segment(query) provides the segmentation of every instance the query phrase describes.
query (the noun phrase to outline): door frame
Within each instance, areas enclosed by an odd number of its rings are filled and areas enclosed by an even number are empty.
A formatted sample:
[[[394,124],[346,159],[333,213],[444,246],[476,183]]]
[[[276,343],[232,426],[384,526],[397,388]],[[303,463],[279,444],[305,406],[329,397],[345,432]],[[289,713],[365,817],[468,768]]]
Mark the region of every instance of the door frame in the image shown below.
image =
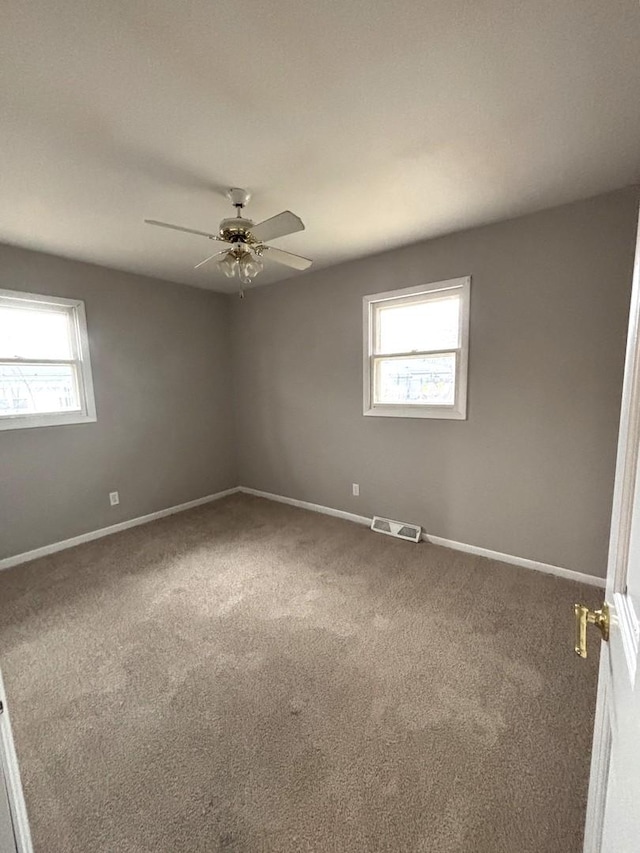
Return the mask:
[[[626,594],[626,579],[640,456],[640,217],[638,222],[624,370],[607,569],[606,600],[614,605],[631,683],[636,679],[636,668],[640,647],[640,624],[630,599]],[[609,643],[601,643],[597,696],[584,839],[583,853],[601,853],[614,721],[610,716],[615,711],[610,702],[610,681],[611,665]]]
[[[33,847],[18,763],[12,732],[7,699],[1,669],[0,671],[0,701],[2,708],[0,712],[0,772],[4,777],[9,802],[9,806],[16,844],[16,853],[33,853]]]

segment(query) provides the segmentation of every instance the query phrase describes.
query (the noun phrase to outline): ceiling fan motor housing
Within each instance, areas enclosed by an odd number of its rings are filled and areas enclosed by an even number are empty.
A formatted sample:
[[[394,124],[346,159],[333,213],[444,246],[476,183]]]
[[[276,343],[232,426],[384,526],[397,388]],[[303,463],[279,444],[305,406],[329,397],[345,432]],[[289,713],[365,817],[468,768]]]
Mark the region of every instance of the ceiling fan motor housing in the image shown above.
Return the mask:
[[[219,234],[222,239],[232,243],[239,242],[247,242],[247,234],[254,223],[250,220],[242,217],[235,217],[221,220]]]

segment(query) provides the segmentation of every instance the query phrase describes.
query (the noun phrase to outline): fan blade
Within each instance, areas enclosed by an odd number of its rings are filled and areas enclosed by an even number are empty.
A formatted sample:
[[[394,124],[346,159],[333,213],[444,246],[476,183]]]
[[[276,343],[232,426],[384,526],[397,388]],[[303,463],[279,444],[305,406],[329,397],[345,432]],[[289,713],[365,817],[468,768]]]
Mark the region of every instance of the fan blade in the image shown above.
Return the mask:
[[[260,242],[265,242],[300,231],[304,230],[305,227],[301,219],[288,210],[283,212],[251,227],[250,231],[254,238]]]
[[[274,247],[265,246],[263,250],[264,255],[274,261],[298,270],[306,270],[311,266],[312,262],[311,260],[295,254],[290,253]]]
[[[228,249],[224,249],[213,254],[203,260],[193,267],[194,269],[198,269],[213,259],[219,256],[227,253]],[[228,244],[229,246],[232,244]]]
[[[175,225],[160,221],[145,219],[144,222],[152,225],[201,236],[207,237],[211,239],[217,240],[221,239],[218,236],[210,233]]]

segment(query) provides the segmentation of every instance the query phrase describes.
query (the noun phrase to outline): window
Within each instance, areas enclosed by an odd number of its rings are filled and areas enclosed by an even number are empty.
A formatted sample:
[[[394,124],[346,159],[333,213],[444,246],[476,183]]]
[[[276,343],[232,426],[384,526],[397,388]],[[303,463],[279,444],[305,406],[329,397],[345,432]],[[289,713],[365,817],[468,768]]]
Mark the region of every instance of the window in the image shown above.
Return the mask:
[[[364,297],[364,415],[376,416],[466,419],[466,412],[470,278],[466,277]]]
[[[84,305],[82,301],[4,290],[0,290],[0,429],[12,429],[96,421]]]

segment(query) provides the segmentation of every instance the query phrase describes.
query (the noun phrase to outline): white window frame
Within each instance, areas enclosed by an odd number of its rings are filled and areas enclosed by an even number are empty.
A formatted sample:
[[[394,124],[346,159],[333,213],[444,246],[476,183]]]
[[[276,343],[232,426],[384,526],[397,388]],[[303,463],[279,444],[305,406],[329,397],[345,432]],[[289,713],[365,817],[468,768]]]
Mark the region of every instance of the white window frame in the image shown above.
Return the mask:
[[[471,277],[467,276],[428,284],[363,296],[363,387],[364,391],[363,414],[367,416],[450,419],[463,420],[467,417],[468,356],[469,338],[469,314]],[[422,351],[414,351],[403,353],[379,353],[375,352],[376,331],[375,327],[376,309],[382,303],[389,305],[422,301],[425,295],[435,299],[454,292],[461,296],[460,328],[459,347]],[[455,399],[453,405],[397,404],[374,404],[373,384],[375,372],[374,365],[376,358],[387,356],[444,355],[455,354],[456,360],[455,387]]]
[[[72,359],[41,359],[19,358],[6,359],[0,356],[0,364],[71,364],[75,366],[78,385],[78,392],[81,406],[80,410],[69,412],[38,413],[14,415],[0,415],[0,430],[8,430],[93,422],[97,421],[90,357],[85,308],[83,300],[78,300],[24,292],[0,289],[0,304],[9,304],[20,308],[39,307],[46,307],[53,311],[59,311],[69,315],[72,326]]]

